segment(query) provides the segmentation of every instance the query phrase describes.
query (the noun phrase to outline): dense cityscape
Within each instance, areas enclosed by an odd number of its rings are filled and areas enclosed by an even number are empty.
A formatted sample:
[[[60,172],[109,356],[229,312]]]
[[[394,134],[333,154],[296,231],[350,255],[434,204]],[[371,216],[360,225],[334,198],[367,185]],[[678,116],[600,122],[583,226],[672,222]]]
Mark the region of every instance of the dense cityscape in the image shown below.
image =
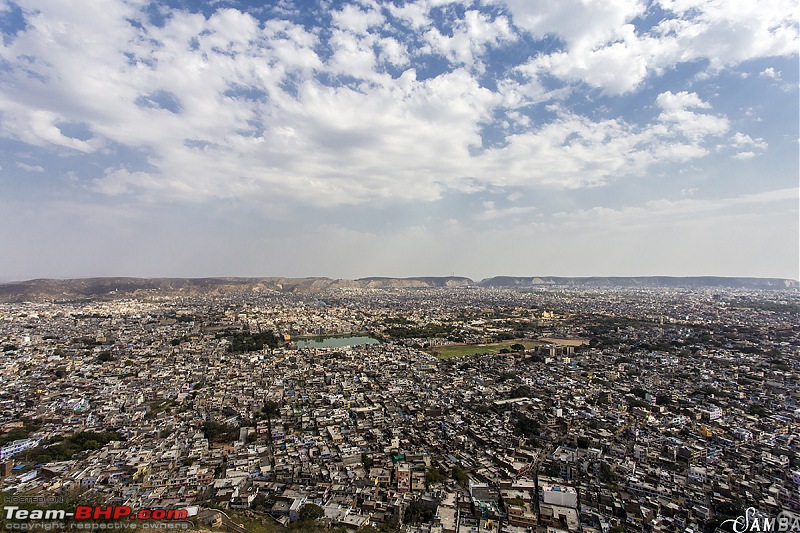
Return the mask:
[[[791,517],[800,512],[800,320],[800,296],[796,289],[540,287],[332,287],[310,295],[276,290],[193,293],[147,291],[93,298],[0,304],[0,390],[3,496],[48,495],[65,505],[88,504],[186,510],[187,527],[245,531],[314,530],[405,531],[410,533],[527,532],[713,531],[750,511],[757,517]],[[22,529],[27,522],[5,508],[4,527]]]

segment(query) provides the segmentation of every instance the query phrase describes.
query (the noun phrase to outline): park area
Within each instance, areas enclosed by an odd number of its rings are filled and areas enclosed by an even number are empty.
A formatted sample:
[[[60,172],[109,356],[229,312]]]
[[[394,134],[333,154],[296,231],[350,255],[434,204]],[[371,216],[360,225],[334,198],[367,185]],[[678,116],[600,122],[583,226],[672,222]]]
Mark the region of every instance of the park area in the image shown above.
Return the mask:
[[[488,344],[477,344],[438,346],[432,347],[429,351],[438,358],[443,360],[458,357],[486,354],[513,353],[519,349],[515,345],[522,345],[526,349],[531,349],[542,345],[542,342],[534,341],[528,341],[513,340],[496,343]],[[512,348],[514,345],[516,349]]]

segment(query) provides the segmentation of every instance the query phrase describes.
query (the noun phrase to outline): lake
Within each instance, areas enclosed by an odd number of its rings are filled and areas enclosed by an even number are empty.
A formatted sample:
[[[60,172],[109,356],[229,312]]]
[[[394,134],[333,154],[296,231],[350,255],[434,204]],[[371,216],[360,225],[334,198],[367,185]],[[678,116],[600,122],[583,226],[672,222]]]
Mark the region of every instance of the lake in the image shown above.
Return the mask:
[[[376,344],[380,341],[367,336],[340,336],[326,337],[313,337],[294,340],[299,348],[312,348],[335,347],[341,347],[368,344]]]

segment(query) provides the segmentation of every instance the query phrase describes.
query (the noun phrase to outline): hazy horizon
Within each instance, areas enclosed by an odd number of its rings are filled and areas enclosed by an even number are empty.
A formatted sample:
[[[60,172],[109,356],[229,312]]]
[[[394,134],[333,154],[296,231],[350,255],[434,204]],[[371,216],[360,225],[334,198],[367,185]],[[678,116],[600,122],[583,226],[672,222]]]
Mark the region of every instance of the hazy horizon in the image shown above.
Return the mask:
[[[287,2],[146,0],[63,2],[0,0],[0,244],[0,280],[93,277],[252,277],[261,276],[354,278],[463,275],[472,279],[547,272],[560,276],[702,276],[800,279],[800,165],[799,24],[796,2],[722,3],[706,0],[544,0],[418,0]]]
[[[529,274],[519,275],[498,274],[489,276],[479,277],[455,274],[431,275],[389,276],[373,275],[356,278],[349,278],[321,275],[295,276],[264,275],[242,276],[235,275],[161,276],[131,276],[123,275],[43,278],[12,279],[0,278],[0,283],[21,283],[39,280],[51,280],[62,281],[100,279],[141,279],[145,280],[166,279],[187,279],[191,280],[206,279],[267,279],[274,278],[297,279],[319,279],[342,280],[384,279],[465,278],[477,283],[494,278],[560,278],[571,279],[618,278],[622,279],[637,278],[662,278],[685,279],[710,278],[747,279],[779,279],[795,281],[800,281],[796,278],[747,276],[724,276],[692,275],[682,276],[656,275],[626,276],[602,275],[570,276]]]

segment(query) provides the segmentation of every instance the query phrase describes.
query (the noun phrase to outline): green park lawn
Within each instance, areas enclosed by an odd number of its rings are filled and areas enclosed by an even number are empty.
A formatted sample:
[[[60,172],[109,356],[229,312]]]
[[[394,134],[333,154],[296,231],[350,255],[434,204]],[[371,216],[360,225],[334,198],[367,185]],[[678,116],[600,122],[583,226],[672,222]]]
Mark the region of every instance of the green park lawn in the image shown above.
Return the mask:
[[[527,341],[511,340],[502,342],[489,344],[456,345],[450,346],[436,346],[429,351],[438,358],[443,360],[455,357],[460,357],[483,354],[498,354],[503,349],[511,349],[510,347],[515,344],[523,344],[527,350],[544,344],[537,341]]]

